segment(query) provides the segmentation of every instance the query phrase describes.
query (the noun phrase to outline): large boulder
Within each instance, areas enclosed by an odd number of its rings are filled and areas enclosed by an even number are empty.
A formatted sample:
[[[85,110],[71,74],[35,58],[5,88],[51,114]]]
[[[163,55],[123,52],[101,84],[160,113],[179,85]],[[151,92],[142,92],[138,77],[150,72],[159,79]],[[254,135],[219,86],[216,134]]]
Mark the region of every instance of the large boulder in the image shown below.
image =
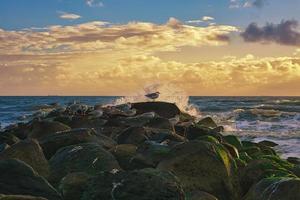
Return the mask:
[[[137,112],[135,113],[140,114],[151,112],[154,112],[164,118],[172,118],[181,113],[179,109],[175,104],[164,102],[141,102],[139,103],[133,103],[132,106],[133,109],[136,109]]]
[[[71,173],[64,177],[60,183],[59,188],[64,200],[80,200],[81,195],[84,191],[86,189],[86,185],[90,177],[89,175],[83,172],[79,172],[75,173]]]
[[[179,179],[187,193],[191,193],[194,191],[205,191],[215,196],[221,200],[232,200],[239,199],[239,189],[236,177],[236,166],[234,161],[227,150],[222,145],[209,142],[199,141],[196,140],[175,146],[171,151],[167,157],[158,164],[158,168],[162,170],[167,170],[173,172]]]
[[[42,176],[47,177],[48,177],[49,173],[49,169],[48,162],[45,157],[43,153],[43,151],[38,142],[35,140],[27,139],[29,140],[24,140],[17,143],[13,145],[9,148],[0,153],[0,160],[2,160],[12,158],[18,159],[22,161],[23,161],[29,165],[37,172]]]
[[[85,172],[90,175],[92,175],[102,171],[110,171],[116,169],[120,169],[120,167],[114,156],[99,145],[95,143],[83,143],[81,144],[68,146],[60,149],[56,153],[49,161],[51,174],[50,175],[49,180],[54,186],[58,186],[58,184],[63,177],[70,173],[77,172]]]
[[[10,132],[3,132],[5,133],[0,133],[0,144],[4,144],[5,143],[9,145],[12,145],[20,141],[21,140],[12,133]]]
[[[189,200],[218,200],[217,198],[210,194],[206,192],[200,191],[194,191],[196,192],[193,192],[190,194],[191,195],[186,198]]]
[[[114,146],[116,147],[110,152],[114,155],[122,169],[127,170],[129,170],[131,167],[131,163],[133,158],[137,153],[137,146],[132,144],[121,144],[121,145]]]
[[[29,134],[28,137],[31,138],[39,139],[39,138],[43,137],[63,131],[67,131],[71,129],[70,127],[62,123],[55,121],[49,121],[45,120],[43,121],[34,121],[31,125],[31,129]]]
[[[118,144],[131,144],[138,145],[142,143],[150,138],[152,133],[151,131],[143,127],[130,127],[126,129],[118,135],[116,140]]]
[[[82,143],[94,142],[108,149],[112,148],[115,146],[115,142],[113,140],[106,136],[101,134],[97,134],[93,129],[82,128],[80,129],[75,129],[68,131],[62,132],[58,134],[55,134],[44,137],[39,140],[40,144],[44,151],[46,158],[49,159],[55,154],[57,150],[63,147]]]
[[[109,173],[108,172],[99,174],[95,177],[90,180],[85,191],[80,199],[82,200],[114,199],[131,200],[183,200],[185,199],[183,190],[177,180],[172,174],[168,172],[164,172],[156,169],[144,169],[142,170],[136,170],[127,172]]]
[[[244,200],[299,200],[300,198],[300,179],[290,178],[285,178],[274,177],[270,178],[262,179],[260,182],[253,186],[244,198]]]
[[[0,160],[0,170],[1,174],[0,179],[0,194],[11,195],[29,195],[33,196],[42,197],[49,200],[61,200],[61,196],[57,192],[47,181],[36,173],[30,166],[23,162],[19,160],[13,159],[6,160]]]
[[[206,117],[202,119],[197,123],[197,125],[209,128],[217,128],[218,126],[211,117]]]

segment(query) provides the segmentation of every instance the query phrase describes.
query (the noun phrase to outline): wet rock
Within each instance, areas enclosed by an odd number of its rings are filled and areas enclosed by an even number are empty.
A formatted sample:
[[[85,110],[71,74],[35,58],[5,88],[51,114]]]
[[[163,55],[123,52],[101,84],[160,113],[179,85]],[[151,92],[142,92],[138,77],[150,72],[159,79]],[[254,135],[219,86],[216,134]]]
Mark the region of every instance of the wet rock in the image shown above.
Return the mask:
[[[140,114],[151,112],[154,112],[164,118],[170,119],[181,113],[179,109],[175,104],[164,102],[142,102],[140,103],[133,103],[132,106],[133,109],[136,109],[137,112],[135,113]]]
[[[144,169],[142,170],[136,170],[127,172],[111,173],[101,173],[96,176],[90,180],[86,189],[81,198],[81,200],[113,199],[132,200],[183,200],[185,199],[183,190],[175,177],[171,173],[167,172],[163,172],[159,170],[155,169]],[[101,187],[101,190],[97,189]]]
[[[157,117],[155,113],[154,112],[151,112],[147,113],[143,113],[143,114],[131,117],[118,117],[109,119],[107,125],[111,126],[115,126],[132,127],[130,126],[136,127],[140,127],[145,126],[145,124],[149,123],[153,118]]]
[[[72,119],[68,124],[71,128],[75,129],[76,128],[90,128],[99,129],[104,126],[107,122],[107,120],[100,118],[92,118],[89,116],[83,115],[85,116],[76,116],[72,117]]]
[[[165,118],[160,117],[156,117],[152,119],[146,124],[144,125],[147,127],[159,129],[165,129],[172,130],[173,128],[173,127],[169,120]]]
[[[212,136],[216,138],[220,141],[222,141],[222,135],[220,133],[216,132],[209,128],[197,125],[191,125],[193,126],[186,127],[184,131],[186,135],[187,139],[192,140],[194,140],[198,138],[198,137],[207,136]]]
[[[292,200],[296,200],[300,199],[300,179],[288,178],[273,177],[271,178],[267,178],[262,180],[251,188],[250,190],[244,198],[244,200]]]
[[[58,186],[58,184],[63,177],[70,173],[77,172],[84,172],[90,175],[93,175],[102,171],[110,171],[114,169],[120,169],[120,167],[114,156],[99,145],[95,143],[82,143],[84,144],[73,145],[62,148],[57,151],[53,157],[49,160],[51,174],[50,175],[49,180],[54,186]]]
[[[202,119],[197,123],[197,125],[209,128],[217,128],[218,126],[211,117],[207,117]]]
[[[142,143],[150,138],[152,133],[151,131],[146,129],[143,127],[130,127],[126,129],[118,135],[116,140],[118,144],[131,144],[138,145]]]
[[[227,136],[223,136],[223,140],[228,143],[234,146],[239,150],[241,150],[243,148],[242,144],[240,140],[237,136],[231,135],[225,135]]]
[[[62,195],[64,200],[80,200],[81,195],[84,191],[86,187],[87,182],[90,177],[88,174],[81,172],[77,172],[79,173],[71,173],[64,177],[61,182],[59,186],[59,191],[60,191]]]
[[[137,146],[132,144],[121,144],[121,145],[114,146],[116,147],[110,152],[114,155],[122,169],[127,170],[131,169],[131,163],[133,158],[137,153]]]
[[[221,200],[231,200],[238,199],[239,195],[239,188],[236,182],[236,167],[234,161],[225,148],[221,145],[214,144],[209,142],[199,141],[196,140],[175,146],[171,151],[167,158],[161,161],[158,165],[158,169],[171,171],[178,177],[186,192],[191,192],[197,190],[208,192]]]
[[[0,200],[47,200],[47,199],[40,197],[35,197],[27,195],[4,195],[0,194]]]
[[[274,160],[263,158],[262,158],[258,160],[253,160],[250,162],[248,164],[241,172],[240,181],[241,186],[244,194],[248,191],[251,186],[257,183],[264,178],[275,176],[293,176],[293,173],[288,169],[286,168],[289,166],[284,166],[284,164],[279,163]]]
[[[300,165],[300,158],[294,157],[288,157],[287,160],[289,162],[296,165]]]
[[[48,177],[49,173],[49,169],[48,162],[45,157],[43,153],[42,149],[37,141],[35,140],[28,139],[28,140],[21,141],[13,145],[9,148],[0,153],[0,160],[8,159],[13,158],[23,161],[29,165],[42,176],[47,177]]]
[[[7,160],[0,160],[0,169],[1,173],[0,180],[0,194],[11,195],[29,195],[33,196],[42,197],[49,200],[61,200],[62,198],[52,186],[43,178],[36,173],[30,166],[23,162],[15,159],[9,159]]]
[[[239,153],[236,147],[230,144],[226,143],[222,143],[222,144],[228,151],[233,158],[239,158]]]
[[[274,142],[265,140],[257,143],[259,144],[257,145],[262,146],[260,145],[264,146],[273,147],[278,146],[278,144]]]
[[[70,127],[66,125],[59,122],[53,121],[34,121],[31,126],[31,130],[28,136],[28,137],[38,139],[49,135],[54,134],[58,132],[67,131],[71,129]]]
[[[9,132],[3,132],[5,133],[0,133],[0,144],[1,144],[5,143],[9,145],[12,145],[20,141],[20,139],[11,133]]]
[[[75,129],[68,131],[62,132],[58,134],[50,135],[46,137],[41,138],[39,142],[43,149],[45,154],[46,158],[49,159],[55,154],[57,150],[63,147],[84,143],[93,142],[98,144],[107,149],[113,148],[116,144],[113,140],[104,135],[100,134],[97,134],[93,129],[81,128],[79,129]]]

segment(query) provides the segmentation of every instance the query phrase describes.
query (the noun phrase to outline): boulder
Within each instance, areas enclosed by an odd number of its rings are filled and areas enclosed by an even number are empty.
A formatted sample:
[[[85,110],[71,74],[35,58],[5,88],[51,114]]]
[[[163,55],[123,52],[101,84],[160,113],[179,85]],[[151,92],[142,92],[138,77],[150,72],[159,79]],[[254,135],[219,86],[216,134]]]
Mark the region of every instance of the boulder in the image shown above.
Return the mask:
[[[271,177],[273,178],[269,178],[263,179],[260,182],[253,186],[244,198],[244,200],[296,200],[300,199],[300,179],[290,178]]]
[[[1,174],[0,179],[0,194],[11,195],[29,195],[33,196],[42,197],[49,200],[61,200],[62,198],[52,186],[43,178],[36,173],[30,166],[23,162],[19,160],[13,159],[6,160],[0,160],[0,170]]]
[[[29,138],[33,138],[38,139],[49,135],[54,134],[58,132],[67,131],[71,129],[70,127],[62,123],[55,121],[48,121],[44,120],[46,121],[34,121],[31,125],[31,130],[28,136]]]
[[[10,147],[8,144],[4,143],[2,144],[0,144],[0,153]]]
[[[5,133],[0,133],[0,144],[7,143],[5,144],[12,145],[20,141],[20,139],[13,134],[9,132],[3,132]]]
[[[107,149],[113,148],[116,144],[113,140],[104,135],[100,134],[98,134],[92,129],[83,128],[79,129],[73,129],[69,131],[62,132],[58,134],[55,134],[44,137],[39,140],[40,144],[44,151],[46,158],[49,159],[55,154],[57,150],[63,147],[82,143],[94,142],[102,146]]]
[[[84,191],[86,187],[87,182],[90,177],[89,175],[83,172],[78,172],[76,173],[71,173],[64,177],[60,183],[59,187],[59,191],[60,191],[62,195],[64,200],[80,200],[81,195]]]
[[[132,144],[120,144],[122,145],[118,145],[110,152],[114,155],[122,169],[127,170],[131,169],[131,164],[132,158],[136,155],[137,151],[137,146]]]
[[[184,193],[182,188],[175,177],[169,172],[165,172],[155,169],[144,169],[142,170],[137,170],[126,172],[111,173],[107,172],[101,173],[96,176],[89,181],[87,186],[80,200],[116,199],[129,200],[185,200]]]
[[[274,160],[263,158],[262,158],[258,160],[253,160],[249,162],[247,166],[241,171],[240,179],[240,183],[242,188],[243,194],[244,194],[248,191],[250,187],[257,183],[264,178],[275,176],[293,176],[293,173],[282,164],[279,163]]]
[[[72,128],[74,129],[77,128],[93,128],[97,130],[104,126],[107,122],[107,120],[100,118],[95,118],[85,115],[83,116],[76,116],[72,117],[71,121],[67,124]]]
[[[265,140],[264,140],[260,142],[258,142],[259,147],[260,146],[262,145],[263,146],[273,147],[278,146],[278,144],[274,142]]]
[[[150,112],[154,112],[164,118],[170,119],[181,113],[179,109],[175,104],[164,102],[141,102],[139,103],[134,103],[132,104],[132,108],[135,109],[137,114],[141,114]]]
[[[300,165],[300,158],[294,157],[288,157],[287,160],[289,162],[296,165]]]
[[[18,159],[22,161],[23,161],[32,167],[35,171],[39,173],[39,175],[46,177],[48,177],[49,173],[49,167],[48,162],[45,157],[43,153],[43,151],[39,144],[36,140],[28,139],[29,140],[24,140],[17,143],[13,145],[9,148],[0,153],[0,160],[2,160],[12,158]]]
[[[197,125],[209,128],[217,128],[218,126],[211,117],[206,117],[202,119],[197,123]]]
[[[35,197],[27,195],[4,195],[0,194],[0,200],[47,200],[47,199],[40,197]]]
[[[178,177],[184,188],[185,192],[189,193],[196,190],[208,192],[221,200],[234,200],[239,198],[239,188],[237,183],[235,162],[228,152],[222,145],[203,141],[196,140],[175,146],[170,152],[168,156],[158,164],[158,169],[170,171],[174,173]]]
[[[51,173],[50,174],[49,180],[54,186],[58,186],[58,184],[63,177],[70,173],[79,172],[84,172],[90,175],[93,175],[102,171],[110,171],[116,169],[120,169],[120,167],[114,156],[99,145],[95,143],[83,143],[81,144],[73,145],[62,148],[57,151],[53,157],[49,160],[50,168]]]
[[[243,148],[242,144],[240,140],[237,136],[233,135],[225,135],[227,136],[223,136],[223,140],[227,143],[228,143],[234,146],[239,150],[241,150]]]
[[[130,127],[126,129],[118,135],[116,140],[118,144],[131,144],[138,145],[149,139],[151,136],[152,132],[143,127]]]

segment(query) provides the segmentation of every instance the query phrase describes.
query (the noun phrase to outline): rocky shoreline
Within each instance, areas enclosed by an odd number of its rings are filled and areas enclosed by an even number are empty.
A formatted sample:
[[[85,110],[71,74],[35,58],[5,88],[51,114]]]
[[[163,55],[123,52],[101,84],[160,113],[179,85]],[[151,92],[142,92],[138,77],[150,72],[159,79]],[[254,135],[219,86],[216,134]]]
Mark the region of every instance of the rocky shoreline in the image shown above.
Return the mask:
[[[0,200],[97,200],[216,200],[300,200],[300,162],[298,158],[281,159],[279,154],[272,148],[278,144],[268,141],[256,143],[248,141],[242,141],[236,136],[223,134],[224,128],[219,126],[209,117],[197,120],[192,116],[179,110],[175,104],[164,102],[141,102],[112,106],[73,104],[66,107],[53,104],[45,116],[37,116],[29,122],[16,124],[7,128],[0,135]]]

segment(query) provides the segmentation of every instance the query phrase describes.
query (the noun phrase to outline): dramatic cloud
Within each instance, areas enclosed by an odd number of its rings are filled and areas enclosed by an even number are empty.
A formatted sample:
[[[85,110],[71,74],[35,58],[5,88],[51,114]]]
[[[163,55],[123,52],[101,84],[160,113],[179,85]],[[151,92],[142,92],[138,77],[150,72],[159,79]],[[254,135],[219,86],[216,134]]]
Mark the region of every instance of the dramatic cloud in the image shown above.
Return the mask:
[[[63,19],[73,20],[81,18],[81,16],[76,14],[70,13],[61,12],[60,14],[60,18]]]
[[[262,27],[258,26],[256,23],[251,23],[241,35],[246,42],[273,42],[278,43],[284,45],[288,45],[299,46],[300,44],[300,34],[298,21],[294,20],[286,20],[288,21],[283,21],[279,24],[277,24],[269,23]]]
[[[86,4],[90,7],[103,7],[104,6],[103,2],[102,2],[98,0],[86,0]]]

